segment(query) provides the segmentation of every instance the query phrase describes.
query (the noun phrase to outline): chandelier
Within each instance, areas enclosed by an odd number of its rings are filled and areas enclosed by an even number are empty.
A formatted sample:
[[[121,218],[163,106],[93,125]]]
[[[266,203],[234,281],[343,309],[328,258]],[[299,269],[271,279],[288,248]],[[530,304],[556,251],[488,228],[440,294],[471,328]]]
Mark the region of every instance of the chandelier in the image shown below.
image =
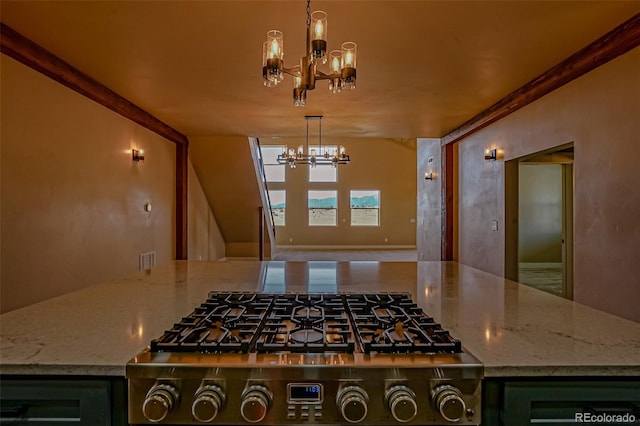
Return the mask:
[[[340,50],[332,50],[327,56],[327,14],[323,11],[310,12],[310,0],[307,0],[307,14],[306,55],[300,59],[300,64],[290,68],[284,66],[283,32],[276,30],[268,31],[266,40],[263,45],[263,79],[265,87],[273,87],[280,83],[286,74],[294,76],[293,100],[294,106],[306,106],[306,91],[315,89],[316,80],[329,80],[329,90],[333,93],[338,93],[345,89],[354,89],[356,85],[356,59],[357,47],[356,43],[350,42],[343,43]],[[325,64],[329,57],[331,73],[327,74],[317,69],[318,63]]]
[[[295,168],[299,164],[309,165],[312,167],[319,165],[331,165],[335,167],[339,164],[347,164],[351,161],[343,146],[332,148],[326,146],[322,147],[322,126],[321,124],[322,116],[309,116],[305,116],[306,124],[306,151],[301,144],[296,151],[285,146],[284,152],[277,157],[278,164],[288,164],[291,168]],[[309,149],[309,120],[318,121],[318,146]]]

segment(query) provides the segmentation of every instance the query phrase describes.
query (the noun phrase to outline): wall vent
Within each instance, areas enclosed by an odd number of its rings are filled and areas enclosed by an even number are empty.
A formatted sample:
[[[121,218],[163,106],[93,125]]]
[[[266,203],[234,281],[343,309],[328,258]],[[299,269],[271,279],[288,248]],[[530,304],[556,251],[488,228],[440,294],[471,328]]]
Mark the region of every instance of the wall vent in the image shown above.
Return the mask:
[[[156,253],[154,252],[146,252],[148,253],[143,253],[139,255],[139,270],[141,271],[150,269],[156,266]]]

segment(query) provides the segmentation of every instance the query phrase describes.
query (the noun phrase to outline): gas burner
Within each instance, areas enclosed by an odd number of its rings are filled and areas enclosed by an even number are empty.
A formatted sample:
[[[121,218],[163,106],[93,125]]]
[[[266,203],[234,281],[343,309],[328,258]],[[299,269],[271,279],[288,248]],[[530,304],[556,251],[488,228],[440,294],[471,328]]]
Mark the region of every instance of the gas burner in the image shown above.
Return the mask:
[[[353,334],[342,298],[336,295],[314,294],[285,294],[275,296],[271,311],[262,328],[261,335],[256,344],[256,351],[261,353],[287,351],[299,353],[349,352],[354,350],[355,346]]]
[[[304,344],[307,343],[316,343],[324,341],[324,333],[315,329],[300,329],[289,333],[289,340],[295,342]]]

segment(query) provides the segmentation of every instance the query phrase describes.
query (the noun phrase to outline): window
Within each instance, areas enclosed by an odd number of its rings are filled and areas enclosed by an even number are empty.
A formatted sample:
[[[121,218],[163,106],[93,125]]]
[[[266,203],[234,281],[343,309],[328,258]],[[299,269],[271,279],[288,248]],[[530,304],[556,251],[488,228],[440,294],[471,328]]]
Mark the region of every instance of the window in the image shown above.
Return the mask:
[[[312,226],[337,226],[337,191],[333,190],[322,191],[318,190],[309,190],[308,195],[309,225]]]
[[[320,166],[314,167],[309,166],[309,182],[337,182],[337,167],[333,167],[328,165],[324,165]],[[327,152],[329,156],[333,156],[334,152],[339,148],[336,146],[322,146],[321,150],[318,146],[310,146],[309,151],[311,154],[311,150],[315,150],[317,156],[324,156]]]
[[[379,191],[375,190],[352,190],[350,193],[351,219],[351,226],[379,226]]]
[[[269,196],[274,225],[277,226],[285,226],[286,193],[286,190],[269,190]]]
[[[285,146],[266,145],[261,147],[261,150],[265,174],[267,182],[285,182],[285,165],[281,165],[277,163],[277,157],[284,152]]]

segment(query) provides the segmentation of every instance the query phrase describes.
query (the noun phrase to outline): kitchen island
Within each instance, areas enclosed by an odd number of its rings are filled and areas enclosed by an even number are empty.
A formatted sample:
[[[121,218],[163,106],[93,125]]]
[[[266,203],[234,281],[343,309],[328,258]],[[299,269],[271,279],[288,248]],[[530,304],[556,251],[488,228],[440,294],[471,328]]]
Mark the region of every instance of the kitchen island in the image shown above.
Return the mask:
[[[377,291],[410,292],[417,303],[485,364],[485,377],[515,376],[640,376],[640,324],[614,316],[454,262],[276,262],[230,261],[208,262],[176,261],[116,281],[100,284],[3,314],[0,318],[0,374],[123,376],[126,362],[183,316],[188,314],[205,299],[209,290],[282,292],[287,291],[330,292],[341,291]]]
[[[488,392],[497,382],[502,393],[503,380],[518,378],[537,380],[544,378],[575,378],[593,380],[640,380],[640,324],[620,318],[454,262],[263,262],[242,260],[213,262],[177,261],[115,281],[97,285],[0,315],[0,373],[3,379],[33,377],[123,378],[127,361],[202,302],[210,291],[318,292],[375,291],[411,293],[414,301],[462,343],[464,347],[483,362]]]

